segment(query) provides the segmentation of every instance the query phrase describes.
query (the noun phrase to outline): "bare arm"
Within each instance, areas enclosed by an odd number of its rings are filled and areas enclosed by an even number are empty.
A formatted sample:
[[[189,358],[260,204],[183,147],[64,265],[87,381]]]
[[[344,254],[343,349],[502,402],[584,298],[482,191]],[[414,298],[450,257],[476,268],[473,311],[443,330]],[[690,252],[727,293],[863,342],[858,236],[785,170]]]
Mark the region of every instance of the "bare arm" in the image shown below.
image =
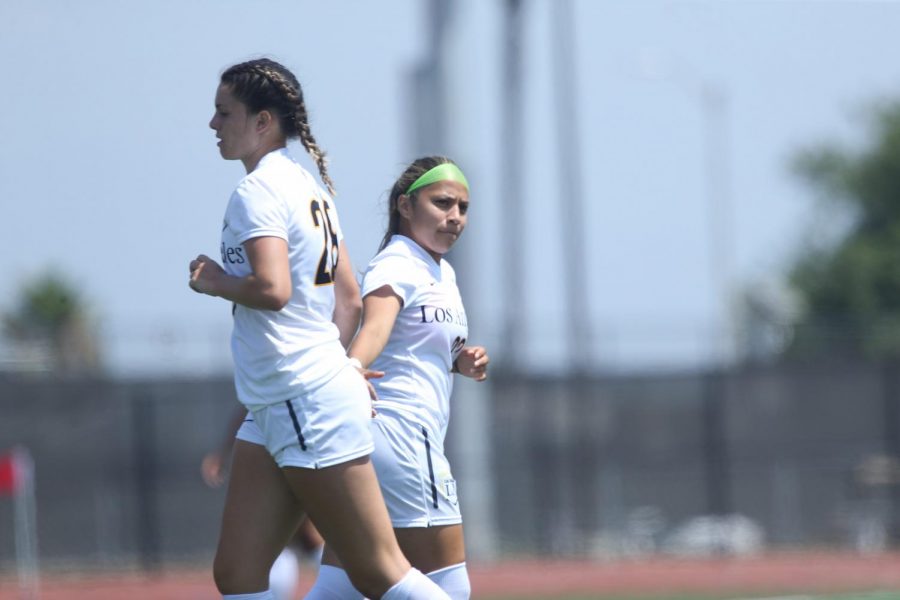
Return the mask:
[[[368,367],[382,351],[387,343],[392,329],[402,305],[400,297],[395,294],[390,286],[386,285],[370,293],[363,300],[363,311],[362,324],[358,333],[350,345],[348,355],[359,360],[364,368]]]
[[[339,255],[337,268],[335,272],[335,306],[333,321],[339,329],[341,343],[344,348],[348,347],[358,328],[363,305],[358,284],[354,275],[349,255],[343,240],[339,244]]]
[[[248,240],[243,243],[253,272],[245,277],[229,276],[220,265],[206,255],[200,255],[190,263],[190,287],[200,293],[221,297],[251,308],[277,311],[284,307],[291,297],[292,287],[289,266],[287,241],[281,238],[265,236]]]

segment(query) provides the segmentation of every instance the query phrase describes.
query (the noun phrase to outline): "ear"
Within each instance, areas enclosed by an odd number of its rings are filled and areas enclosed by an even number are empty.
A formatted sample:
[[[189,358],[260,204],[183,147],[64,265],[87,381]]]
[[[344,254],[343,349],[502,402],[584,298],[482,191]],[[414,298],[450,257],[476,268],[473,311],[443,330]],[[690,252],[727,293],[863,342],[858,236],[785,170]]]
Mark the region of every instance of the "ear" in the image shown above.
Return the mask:
[[[406,194],[399,195],[397,202],[397,210],[402,217],[408,220],[412,220],[412,202],[410,196]]]
[[[271,125],[273,121],[272,114],[267,110],[261,110],[256,116],[256,128],[257,132],[262,133],[266,131]]]

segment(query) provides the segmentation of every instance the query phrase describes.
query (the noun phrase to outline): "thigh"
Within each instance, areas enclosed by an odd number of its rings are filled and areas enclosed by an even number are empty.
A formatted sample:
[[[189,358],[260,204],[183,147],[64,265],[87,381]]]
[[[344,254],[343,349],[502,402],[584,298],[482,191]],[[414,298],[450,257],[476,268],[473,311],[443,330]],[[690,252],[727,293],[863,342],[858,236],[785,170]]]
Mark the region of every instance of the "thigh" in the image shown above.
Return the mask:
[[[359,580],[366,580],[386,589],[405,575],[409,566],[396,541],[372,465],[367,456],[326,468],[315,470],[289,467],[284,470],[290,485],[319,531],[356,584]]]
[[[463,529],[461,524],[429,527],[423,528],[400,528],[395,530],[396,536],[402,551],[413,566],[426,574],[446,567],[459,564],[465,561],[465,555]]]
[[[301,506],[294,496],[283,473],[263,446],[238,439],[235,443],[231,473],[224,511],[216,561],[231,565],[236,561],[257,562],[271,564],[287,543],[298,525],[303,513]]]

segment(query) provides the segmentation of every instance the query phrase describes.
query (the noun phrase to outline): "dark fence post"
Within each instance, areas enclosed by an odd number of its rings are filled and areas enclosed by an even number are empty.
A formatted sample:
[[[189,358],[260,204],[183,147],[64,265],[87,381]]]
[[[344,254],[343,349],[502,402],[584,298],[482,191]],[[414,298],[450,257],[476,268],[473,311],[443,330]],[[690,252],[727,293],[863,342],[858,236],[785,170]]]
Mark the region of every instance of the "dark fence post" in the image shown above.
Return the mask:
[[[703,446],[706,479],[707,509],[708,514],[719,516],[730,514],[733,510],[729,469],[730,463],[727,440],[727,388],[726,373],[714,370],[707,375],[702,402]]]
[[[900,361],[891,358],[885,362],[883,372],[883,404],[885,452],[888,458],[888,465],[889,473],[885,474],[885,480],[887,484],[888,499],[887,526],[888,545],[893,548],[897,546],[900,539],[900,482],[897,477],[900,473],[900,387],[898,379],[898,369],[900,369]]]
[[[145,571],[157,571],[160,565],[159,520],[158,505],[158,475],[155,410],[152,394],[140,393],[133,400],[132,423],[135,472],[135,482],[138,547],[140,564]]]

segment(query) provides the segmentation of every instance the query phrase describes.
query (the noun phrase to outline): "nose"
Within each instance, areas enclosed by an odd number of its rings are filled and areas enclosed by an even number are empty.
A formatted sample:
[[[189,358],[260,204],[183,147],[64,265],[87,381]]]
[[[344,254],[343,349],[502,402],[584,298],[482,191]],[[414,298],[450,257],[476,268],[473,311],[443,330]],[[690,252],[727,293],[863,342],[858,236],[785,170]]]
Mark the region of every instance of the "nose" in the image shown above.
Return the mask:
[[[210,120],[208,124],[209,127],[214,130],[217,130],[217,115],[214,114],[214,115]]]

